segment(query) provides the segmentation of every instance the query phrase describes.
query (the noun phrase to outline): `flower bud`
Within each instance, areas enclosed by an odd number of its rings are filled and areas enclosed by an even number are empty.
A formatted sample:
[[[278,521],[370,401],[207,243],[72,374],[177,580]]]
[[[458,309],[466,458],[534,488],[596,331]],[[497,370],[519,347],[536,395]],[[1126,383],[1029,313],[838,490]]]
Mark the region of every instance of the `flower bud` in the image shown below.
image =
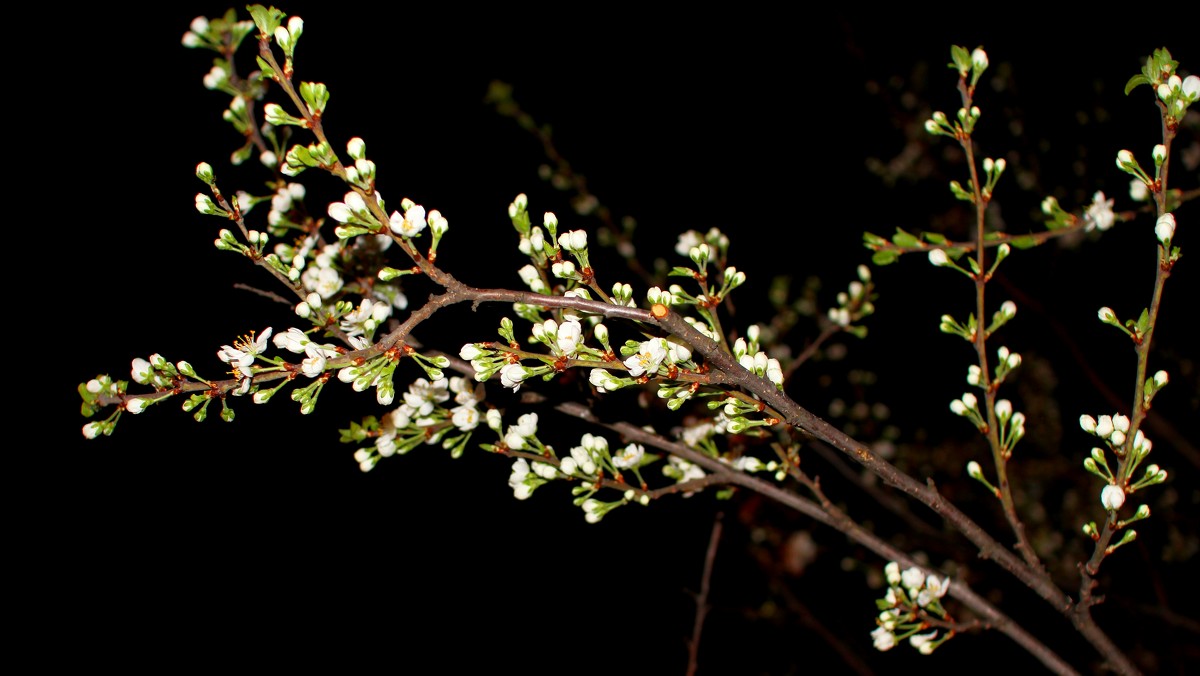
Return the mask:
[[[972,65],[976,72],[980,72],[986,69],[989,65],[987,53],[981,48],[975,48],[971,55]]]
[[[995,403],[995,412],[997,416],[1002,422],[1012,418],[1012,406],[1010,401],[1006,399],[1001,399]]]
[[[1084,414],[1080,417],[1079,422],[1082,429],[1086,432],[1092,433],[1096,430],[1097,424],[1096,420],[1092,416]]]
[[[200,180],[209,185],[213,185],[214,179],[213,170],[210,164],[206,162],[200,162],[196,168],[196,177]]]
[[[1176,222],[1173,214],[1168,213],[1158,217],[1155,227],[1155,233],[1157,237],[1164,245],[1168,245],[1172,239],[1175,230]]]
[[[1102,489],[1101,496],[1101,502],[1105,509],[1111,511],[1120,509],[1124,502],[1126,497],[1122,488],[1115,485],[1109,484]]]
[[[1130,425],[1130,419],[1126,416],[1122,414],[1117,414],[1112,417],[1113,428],[1123,433],[1128,432]]]

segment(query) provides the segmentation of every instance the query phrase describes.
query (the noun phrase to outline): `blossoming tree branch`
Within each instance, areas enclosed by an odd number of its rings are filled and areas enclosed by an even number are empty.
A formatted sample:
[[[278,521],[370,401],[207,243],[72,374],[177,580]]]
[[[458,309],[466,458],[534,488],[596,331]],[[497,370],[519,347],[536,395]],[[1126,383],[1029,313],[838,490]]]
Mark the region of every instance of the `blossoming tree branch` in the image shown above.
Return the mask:
[[[461,282],[437,253],[452,231],[443,213],[407,199],[385,202],[364,139],[332,140],[322,121],[332,98],[326,84],[298,79],[293,63],[305,23],[276,9],[252,4],[248,21],[234,14],[194,20],[182,43],[217,55],[204,84],[231,97],[223,116],[245,139],[232,161],[261,163],[273,189],[259,194],[226,188],[208,162],[197,165],[196,210],[223,223],[213,245],[240,256],[274,282],[294,312],[287,325],[247,319],[249,333],[214,349],[219,362],[170,361],[159,353],[133,360],[129,381],[100,375],[79,386],[86,438],[109,437],[124,416],[172,402],[201,422],[212,412],[229,422],[242,402],[265,405],[279,395],[310,414],[327,386],[373,392],[378,413],[350,422],[340,433],[362,471],[422,446],[440,446],[456,458],[473,447],[511,459],[508,484],[522,501],[545,485],[565,485],[588,523],[675,495],[730,488],[754,492],[836,529],[877,555],[888,585],[875,610],[863,609],[863,627],[883,652],[905,642],[925,655],[959,634],[1000,631],[1055,673],[1077,673],[1075,666],[961,579],[944,573],[857,520],[800,459],[808,445],[834,449],[940,517],[1001,573],[1021,581],[1076,630],[1110,669],[1130,675],[1139,669],[1092,617],[1099,567],[1137,534],[1132,524],[1151,515],[1141,496],[1168,478],[1168,470],[1148,460],[1153,444],[1143,429],[1147,411],[1171,377],[1152,363],[1151,347],[1167,282],[1180,257],[1175,212],[1185,200],[1168,182],[1174,136],[1188,108],[1200,98],[1200,79],[1183,76],[1165,48],[1154,53],[1126,90],[1153,100],[1163,134],[1145,169],[1134,151],[1122,150],[1115,163],[1151,208],[1155,225],[1142,253],[1156,280],[1143,312],[1124,319],[1108,307],[1098,309],[1098,321],[1126,335],[1137,355],[1129,414],[1081,410],[1078,424],[1098,445],[1076,450],[1079,469],[1095,476],[1097,520],[1080,521],[1078,534],[1093,544],[1074,590],[1057,585],[1028,537],[1008,473],[1028,420],[1006,392],[1006,379],[1022,365],[1022,356],[1003,344],[1003,328],[1019,314],[1013,299],[998,302],[989,281],[1024,250],[1073,233],[1108,230],[1122,220],[1104,194],[1072,211],[1046,198],[1044,229],[1011,235],[990,227],[987,207],[1000,187],[1007,163],[984,154],[972,134],[985,120],[976,89],[989,64],[985,50],[953,47],[950,67],[962,104],[954,114],[935,112],[925,131],[965,152],[968,174],[948,187],[973,215],[972,239],[958,243],[935,233],[865,234],[874,265],[887,265],[915,252],[941,269],[975,305],[967,316],[942,316],[940,330],[969,344],[975,357],[963,365],[967,390],[948,406],[981,434],[990,453],[965,463],[963,473],[994,499],[1011,532],[990,533],[948,500],[933,482],[903,472],[874,450],[798,404],[787,392],[810,350],[786,363],[772,355],[778,339],[769,322],[742,324],[728,313],[730,299],[746,281],[729,238],[718,229],[680,234],[670,283],[641,288],[593,265],[588,230],[562,225],[553,212],[536,217],[523,194],[506,208],[524,264],[516,273],[525,288],[479,288]],[[672,424],[649,428],[602,417],[555,382],[583,372],[590,393],[605,398],[629,397],[629,391],[653,392]],[[421,325],[447,307],[500,304],[512,313],[464,345],[427,344],[416,337]],[[862,265],[824,317],[816,347],[840,333],[863,337],[877,296],[869,267]],[[488,402],[489,389],[534,390],[554,403],[556,414],[587,423],[589,431],[577,437],[549,436],[537,414]],[[311,210],[303,180],[332,178],[345,185],[343,199]],[[245,42],[255,51],[257,71],[238,74],[233,58]]]

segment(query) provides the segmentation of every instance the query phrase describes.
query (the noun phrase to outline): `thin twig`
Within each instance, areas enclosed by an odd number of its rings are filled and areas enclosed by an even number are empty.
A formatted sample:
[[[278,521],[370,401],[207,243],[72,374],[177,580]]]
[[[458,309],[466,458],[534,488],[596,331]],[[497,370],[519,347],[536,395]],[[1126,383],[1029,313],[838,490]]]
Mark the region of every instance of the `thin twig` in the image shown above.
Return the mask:
[[[688,664],[686,672],[687,676],[694,676],[698,668],[698,654],[703,625],[710,607],[708,601],[711,579],[717,551],[722,531],[723,513],[718,512],[715,516],[708,546],[706,553],[699,592],[694,595],[696,610],[692,636],[688,644]]]

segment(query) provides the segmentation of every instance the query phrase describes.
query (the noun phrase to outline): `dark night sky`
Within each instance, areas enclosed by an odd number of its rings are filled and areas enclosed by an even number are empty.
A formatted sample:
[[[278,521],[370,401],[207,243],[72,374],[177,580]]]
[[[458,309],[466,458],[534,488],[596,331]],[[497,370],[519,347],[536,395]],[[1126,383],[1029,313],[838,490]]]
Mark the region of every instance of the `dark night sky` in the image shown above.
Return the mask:
[[[335,431],[352,417],[377,413],[372,397],[328,387],[311,419],[301,419],[286,397],[265,407],[239,406],[235,423],[193,423],[174,403],[124,418],[113,438],[84,442],[74,386],[103,371],[127,378],[129,360],[157,352],[215,374],[215,350],[244,332],[291,325],[288,312],[229,287],[264,276],[210,244],[220,223],[193,210],[195,163],[208,160],[232,184],[249,172],[228,169],[237,137],[219,118],[226,100],[200,86],[210,58],[178,43],[192,16],[225,10],[210,2],[148,16],[88,9],[54,48],[75,60],[64,80],[42,98],[51,152],[37,154],[70,172],[72,187],[49,190],[48,206],[64,213],[72,294],[71,356],[53,385],[49,443],[39,443],[39,481],[47,482],[30,511],[34,559],[61,632],[96,632],[112,639],[92,646],[95,661],[150,664],[145,642],[165,644],[178,659],[218,661],[238,644],[299,654],[326,649],[405,663],[437,658],[448,670],[529,665],[540,654],[560,673],[597,664],[637,673],[683,671],[683,638],[691,631],[685,589],[696,587],[712,514],[720,507],[708,496],[663,501],[641,512],[622,510],[593,527],[558,486],[518,504],[505,484],[509,463],[474,450],[453,462],[438,448],[423,448],[362,475]],[[1016,74],[1006,91],[983,94],[983,142],[1014,149],[1017,168],[1040,188],[1014,192],[1004,219],[1013,231],[1025,230],[1044,191],[1069,186],[1058,195],[1065,206],[1104,189],[1129,205],[1126,178],[1111,163],[1123,146],[1146,156],[1155,140],[1155,114],[1143,96],[1123,97],[1119,89],[1153,47],[1169,46],[1184,66],[1200,69],[1193,22],[1080,24],[1076,17],[966,17],[957,26],[922,27],[909,15],[690,14],[657,18],[607,9],[493,10],[467,22],[464,7],[449,13],[345,11],[336,2],[280,6],[305,18],[299,77],[326,82],[332,92],[326,131],[341,142],[360,135],[379,166],[379,187],[392,203],[407,195],[447,216],[452,226],[439,259],[465,282],[515,286],[520,263],[504,208],[519,191],[530,194],[531,208],[593,228],[537,177],[537,144],[481,102],[490,79],[508,80],[525,109],[555,127],[559,148],[617,215],[636,215],[646,251],[671,242],[681,230],[719,225],[752,278],[746,308],[777,271],[827,276],[828,289],[840,288],[867,257],[859,244],[862,230],[927,229],[934,218],[953,229],[945,184],[956,168],[940,143],[930,151],[939,161],[920,182],[901,178],[893,186],[866,170],[868,156],[887,160],[901,152],[907,124],[920,123],[931,106],[953,112],[953,74],[945,67],[950,44],[984,44],[996,73]],[[877,273],[894,300],[873,327],[875,366],[936,393],[896,407],[945,423],[944,399],[959,386],[959,365],[929,377],[903,362],[920,347],[928,360],[943,347],[935,317],[951,309],[965,313],[965,288],[943,286],[927,265],[902,264]],[[1134,300],[1150,289],[1141,277],[1084,276],[1086,264],[1070,254],[1047,253],[1015,282],[1029,292],[1072,288],[1077,300],[1049,306],[1065,323],[1094,318],[1095,308],[1137,284]],[[724,665],[742,650],[779,653],[775,646],[737,646],[751,636],[793,640],[740,620],[737,554],[717,600],[712,664]],[[863,590],[846,591],[863,610],[857,625],[853,611],[829,625],[871,658],[870,598]],[[930,289],[959,288],[947,306],[920,302]],[[809,581],[815,589],[858,584],[861,577]],[[1099,244],[1102,255],[1132,242],[1127,232]],[[777,673],[784,667],[766,658],[741,672]],[[1195,273],[1178,273],[1178,300],[1195,287]],[[796,398],[820,411],[825,404],[803,387]],[[749,537],[742,526],[728,529],[734,551]],[[1110,376],[1124,394],[1132,368]],[[1183,350],[1183,338],[1164,330],[1163,343]],[[332,179],[309,185],[338,198]],[[822,564],[836,575],[836,550]],[[1021,135],[1001,115],[1022,119]],[[493,335],[491,313],[478,339]]]

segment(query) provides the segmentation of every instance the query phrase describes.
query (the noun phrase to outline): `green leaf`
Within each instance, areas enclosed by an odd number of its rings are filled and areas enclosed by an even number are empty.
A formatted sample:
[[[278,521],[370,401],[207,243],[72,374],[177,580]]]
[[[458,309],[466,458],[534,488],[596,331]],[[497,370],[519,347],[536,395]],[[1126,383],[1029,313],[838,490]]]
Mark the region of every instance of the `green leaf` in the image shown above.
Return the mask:
[[[259,79],[279,80],[279,78],[269,63],[260,56],[255,57],[260,68]]]
[[[945,245],[948,241],[946,237],[938,233],[928,232],[924,232],[921,237],[926,240],[926,241],[935,245]]]
[[[306,82],[302,82],[299,89],[302,97],[308,106],[310,114],[319,117],[322,115],[330,97],[327,87],[322,83]]]
[[[267,36],[273,36],[275,29],[281,25],[286,14],[274,7],[267,8],[261,5],[254,4],[247,7],[247,8],[261,34]]]
[[[956,45],[952,47],[952,63],[947,65],[951,68],[963,72],[969,71],[971,67],[971,60],[970,53],[963,47]]]
[[[1038,245],[1037,239],[1031,235],[1024,235],[1011,238],[1009,242],[1012,246],[1021,249],[1029,249]]]
[[[877,246],[882,246],[887,244],[888,240],[880,236],[870,232],[864,232],[863,236],[864,244],[870,248]]]
[[[347,239],[370,233],[370,229],[358,226],[340,225],[335,228],[335,235],[340,239]]]
[[[1139,333],[1144,334],[1149,330],[1149,320],[1148,309],[1143,309],[1143,310],[1137,321],[1137,329]]]
[[[1129,95],[1135,88],[1143,84],[1149,85],[1152,83],[1145,75],[1139,74],[1133,76],[1126,84],[1124,90],[1125,95]]]
[[[915,236],[897,227],[896,234],[893,234],[892,241],[895,245],[906,248],[922,248],[920,240]]]
[[[899,253],[893,250],[882,250],[875,252],[871,259],[873,264],[880,266],[888,265],[893,263],[897,260]]]

